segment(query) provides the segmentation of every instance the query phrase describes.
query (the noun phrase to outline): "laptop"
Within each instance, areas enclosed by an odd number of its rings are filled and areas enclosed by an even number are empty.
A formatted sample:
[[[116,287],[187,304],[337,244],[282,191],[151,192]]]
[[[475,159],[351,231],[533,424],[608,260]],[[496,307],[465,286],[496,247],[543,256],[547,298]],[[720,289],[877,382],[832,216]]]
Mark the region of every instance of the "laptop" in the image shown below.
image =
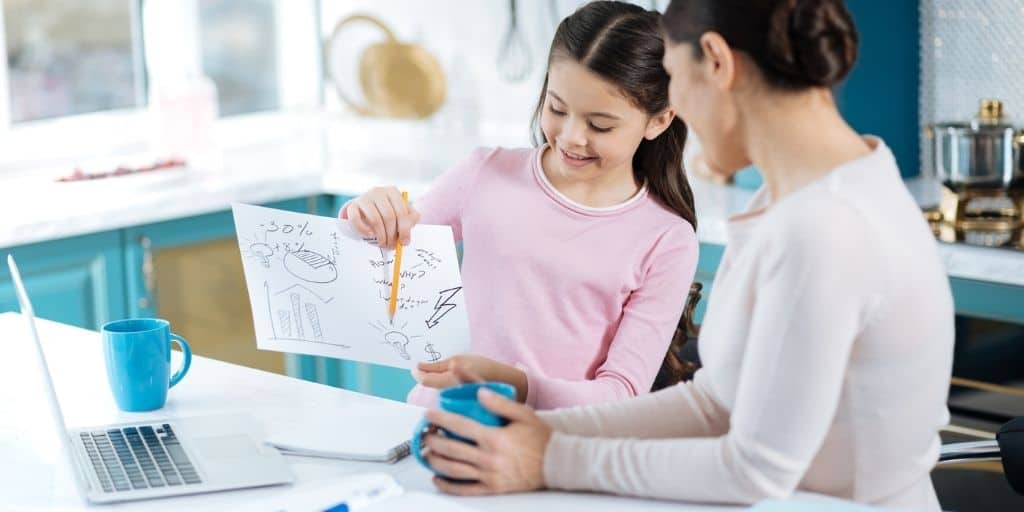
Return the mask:
[[[22,314],[35,347],[33,354],[41,375],[52,421],[47,425],[33,425],[33,429],[49,428],[61,442],[61,456],[72,468],[79,493],[90,502],[99,503],[126,501],[291,483],[294,478],[283,456],[274,449],[253,438],[246,429],[255,421],[246,415],[232,415],[186,418],[174,418],[67,430],[35,325],[34,313],[13,257],[8,254],[8,263]],[[15,342],[30,342],[17,338]]]

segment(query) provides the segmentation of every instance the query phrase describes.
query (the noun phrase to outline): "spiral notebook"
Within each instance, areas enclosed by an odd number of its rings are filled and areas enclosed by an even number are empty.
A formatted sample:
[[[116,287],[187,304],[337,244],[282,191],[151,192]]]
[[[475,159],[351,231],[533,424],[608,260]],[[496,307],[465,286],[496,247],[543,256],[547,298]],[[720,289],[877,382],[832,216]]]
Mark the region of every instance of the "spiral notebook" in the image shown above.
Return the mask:
[[[268,434],[264,441],[285,455],[319,457],[361,461],[394,463],[409,454],[409,443],[415,426],[423,416],[424,410],[418,407],[381,401],[382,403],[351,405],[325,410],[310,411],[299,416],[293,416],[290,421]]]

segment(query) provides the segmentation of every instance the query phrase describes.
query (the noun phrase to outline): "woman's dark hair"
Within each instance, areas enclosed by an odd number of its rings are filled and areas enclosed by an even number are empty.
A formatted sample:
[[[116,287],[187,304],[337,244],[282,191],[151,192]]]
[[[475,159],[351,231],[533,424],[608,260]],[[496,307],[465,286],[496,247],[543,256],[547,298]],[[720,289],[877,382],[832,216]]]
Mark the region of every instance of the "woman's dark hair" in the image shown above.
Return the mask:
[[[703,55],[698,39],[706,32],[716,32],[732,47],[749,55],[761,70],[767,83],[780,89],[797,90],[812,87],[832,87],[848,75],[856,60],[858,49],[858,33],[843,0],[672,0],[663,17],[662,24],[671,42],[692,44],[699,60]]]
[[[669,107],[668,93],[669,77],[663,67],[664,43],[659,14],[628,3],[613,1],[595,1],[585,5],[563,20],[558,26],[549,51],[549,64],[557,59],[571,59],[613,84],[638,107],[650,115],[659,114]],[[674,118],[667,129],[654,140],[642,139],[632,160],[635,182],[646,185],[649,193],[667,208],[682,217],[696,229],[697,224],[692,193],[682,166],[682,156],[688,130],[681,120]],[[676,369],[683,364],[675,359],[680,350],[674,338],[659,375],[668,375],[667,379],[677,381],[685,375]],[[548,82],[546,77],[531,123],[534,143],[547,142],[540,126]],[[678,325],[687,325],[689,321],[684,313]]]

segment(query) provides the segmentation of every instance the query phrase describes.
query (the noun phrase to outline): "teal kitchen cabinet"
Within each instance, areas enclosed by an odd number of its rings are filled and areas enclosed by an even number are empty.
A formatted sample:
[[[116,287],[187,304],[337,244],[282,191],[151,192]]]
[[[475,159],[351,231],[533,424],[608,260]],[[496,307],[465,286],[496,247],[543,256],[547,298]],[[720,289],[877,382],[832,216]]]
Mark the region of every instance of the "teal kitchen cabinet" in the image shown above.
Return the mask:
[[[950,278],[956,312],[961,315],[972,317],[1024,325],[1024,287],[960,278]]]
[[[126,313],[133,317],[159,317],[169,320],[174,331],[187,339],[195,354],[277,373],[309,377],[301,371],[303,364],[310,364],[300,356],[256,349],[251,309],[232,215],[229,209],[207,214],[123,229],[124,246],[123,257]],[[312,197],[275,202],[265,206],[293,211],[316,212],[323,198]]]
[[[124,317],[126,312],[123,265],[121,254],[121,231],[111,231],[70,238],[0,249],[0,254],[13,254],[17,262],[36,314],[40,317],[90,329],[97,329],[107,321]],[[18,305],[5,257],[0,269],[0,311],[18,311]]]

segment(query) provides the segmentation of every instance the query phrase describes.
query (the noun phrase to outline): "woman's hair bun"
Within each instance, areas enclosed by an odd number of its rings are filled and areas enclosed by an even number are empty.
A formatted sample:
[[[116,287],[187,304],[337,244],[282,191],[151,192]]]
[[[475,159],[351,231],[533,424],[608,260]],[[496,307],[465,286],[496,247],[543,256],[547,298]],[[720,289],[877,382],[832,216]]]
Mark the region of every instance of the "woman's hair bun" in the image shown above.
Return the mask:
[[[857,59],[858,37],[854,23],[842,0],[785,0],[777,4],[771,16],[765,64],[778,74],[778,78],[792,86],[833,86],[848,75]]]

